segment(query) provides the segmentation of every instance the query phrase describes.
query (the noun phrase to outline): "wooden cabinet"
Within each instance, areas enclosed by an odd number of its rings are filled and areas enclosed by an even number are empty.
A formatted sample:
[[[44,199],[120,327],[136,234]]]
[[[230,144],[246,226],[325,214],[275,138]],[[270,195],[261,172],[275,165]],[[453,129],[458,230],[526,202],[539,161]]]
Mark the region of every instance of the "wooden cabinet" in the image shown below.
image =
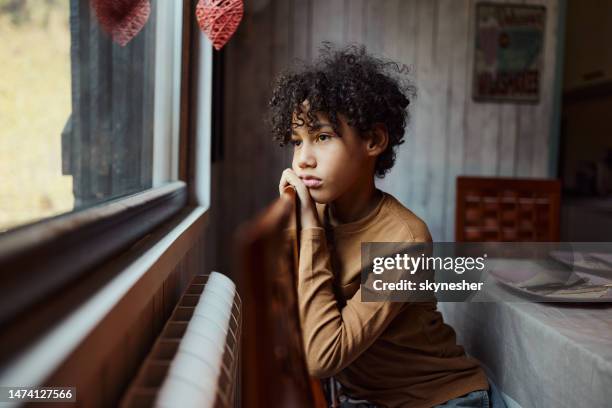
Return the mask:
[[[612,0],[569,0],[567,4],[564,89],[568,91],[604,82],[612,81],[612,48],[611,44],[612,36]]]

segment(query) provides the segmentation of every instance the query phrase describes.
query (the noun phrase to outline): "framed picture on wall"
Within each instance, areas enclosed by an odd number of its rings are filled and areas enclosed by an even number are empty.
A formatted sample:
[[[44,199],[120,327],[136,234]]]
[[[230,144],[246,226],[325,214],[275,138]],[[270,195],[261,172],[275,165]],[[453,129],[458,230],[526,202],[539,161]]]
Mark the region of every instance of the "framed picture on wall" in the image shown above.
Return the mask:
[[[473,89],[473,99],[477,101],[506,101],[534,103],[539,102],[544,42],[544,32],[546,16],[546,8],[542,6],[521,5],[498,3],[478,3],[476,7],[476,20]]]

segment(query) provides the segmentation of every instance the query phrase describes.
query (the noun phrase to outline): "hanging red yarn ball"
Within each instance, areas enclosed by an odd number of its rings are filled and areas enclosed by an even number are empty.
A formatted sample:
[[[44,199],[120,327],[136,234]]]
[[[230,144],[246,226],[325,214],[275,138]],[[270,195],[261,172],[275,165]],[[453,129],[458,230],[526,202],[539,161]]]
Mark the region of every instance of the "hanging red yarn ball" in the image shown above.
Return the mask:
[[[107,33],[111,35],[112,39],[123,47],[142,30],[149,17],[151,8],[149,0],[91,0],[91,4],[97,16],[100,25]]]
[[[244,6],[242,0],[200,0],[196,7],[196,17],[200,28],[211,41],[216,50],[220,50],[228,41],[235,32],[242,18],[244,10]]]

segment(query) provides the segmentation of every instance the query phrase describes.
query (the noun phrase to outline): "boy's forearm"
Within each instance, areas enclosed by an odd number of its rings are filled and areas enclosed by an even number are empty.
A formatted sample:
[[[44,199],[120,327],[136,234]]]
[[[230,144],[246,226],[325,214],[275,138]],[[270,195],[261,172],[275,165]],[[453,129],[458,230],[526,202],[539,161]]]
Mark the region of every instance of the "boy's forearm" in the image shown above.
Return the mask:
[[[301,243],[298,282],[298,300],[307,362],[310,373],[317,377],[329,377],[342,368],[342,350],[347,349],[346,345],[339,346],[338,342],[343,341],[341,316],[333,290],[333,274],[330,268],[329,255],[326,245],[324,230],[303,222],[303,227],[301,233]]]
[[[306,214],[303,213],[300,218],[301,225],[302,229],[304,229],[321,228],[321,224],[314,210],[313,210]]]
[[[386,302],[361,302],[360,291],[351,298],[343,309],[339,309],[333,286],[334,275],[331,269],[330,255],[326,243],[324,228],[303,228],[301,232],[301,242],[298,281],[298,302],[306,356],[309,370],[312,375],[323,378],[334,375],[353,361],[372,344],[401,308],[401,304]]]

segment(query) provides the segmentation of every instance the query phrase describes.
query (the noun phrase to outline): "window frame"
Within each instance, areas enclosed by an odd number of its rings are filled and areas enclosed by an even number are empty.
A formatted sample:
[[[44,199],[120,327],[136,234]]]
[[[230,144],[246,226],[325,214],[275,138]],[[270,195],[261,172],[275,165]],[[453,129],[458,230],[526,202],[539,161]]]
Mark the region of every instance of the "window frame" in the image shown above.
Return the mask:
[[[0,276],[3,282],[0,286],[0,330],[5,330],[19,318],[25,315],[31,307],[60,292],[64,288],[77,281],[94,268],[110,261],[123,253],[138,241],[178,214],[187,207],[198,206],[195,190],[195,173],[194,169],[196,138],[195,118],[197,95],[199,50],[198,31],[194,13],[196,0],[190,0],[183,5],[182,18],[181,69],[180,73],[178,181],[106,202],[87,208],[70,212],[19,227],[0,234]],[[198,219],[207,215],[205,211]]]

